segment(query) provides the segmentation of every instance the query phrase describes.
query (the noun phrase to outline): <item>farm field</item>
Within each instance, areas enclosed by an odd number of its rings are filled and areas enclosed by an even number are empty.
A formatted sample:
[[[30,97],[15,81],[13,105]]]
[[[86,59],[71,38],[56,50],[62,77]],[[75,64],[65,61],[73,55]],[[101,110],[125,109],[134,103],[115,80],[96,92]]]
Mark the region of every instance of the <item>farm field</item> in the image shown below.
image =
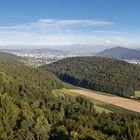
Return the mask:
[[[89,91],[78,89],[71,89],[73,90],[68,90],[74,93],[86,96],[91,98],[94,99],[110,104],[123,108],[128,109],[126,110],[131,110],[137,112],[139,112],[140,114],[140,103],[133,100],[120,97],[114,96],[115,97],[111,96],[108,96],[96,93],[91,92]]]
[[[138,114],[140,113],[127,109],[111,104],[98,100],[92,98],[85,95],[81,95],[84,96],[94,103],[95,109],[99,112],[103,112],[103,111],[107,113],[113,112],[118,113],[122,113],[122,112],[126,114]],[[54,96],[59,96],[57,95],[63,93],[61,94],[65,94],[68,95],[74,98],[80,95],[80,93],[78,93],[72,92],[70,88],[67,89],[65,88],[57,90],[56,89],[53,93],[56,95]],[[71,89],[80,89],[80,90],[82,89],[78,87],[74,87]],[[84,89],[81,90],[88,91],[90,90]],[[99,93],[95,91],[95,93],[99,94]],[[94,92],[93,90],[92,93]],[[115,95],[114,97],[116,97]],[[101,94],[102,96],[102,93]]]

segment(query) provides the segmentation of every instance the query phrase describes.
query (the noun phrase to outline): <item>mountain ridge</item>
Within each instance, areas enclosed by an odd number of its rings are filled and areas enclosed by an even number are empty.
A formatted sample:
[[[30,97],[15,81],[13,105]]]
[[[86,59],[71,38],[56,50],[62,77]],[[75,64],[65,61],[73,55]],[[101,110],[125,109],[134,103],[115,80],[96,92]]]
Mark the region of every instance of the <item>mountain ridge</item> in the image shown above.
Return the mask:
[[[132,49],[119,46],[116,47],[108,49],[105,49],[105,50],[98,53],[96,53],[96,56],[106,57],[113,58],[128,59],[135,59],[140,60],[140,50],[136,49]]]

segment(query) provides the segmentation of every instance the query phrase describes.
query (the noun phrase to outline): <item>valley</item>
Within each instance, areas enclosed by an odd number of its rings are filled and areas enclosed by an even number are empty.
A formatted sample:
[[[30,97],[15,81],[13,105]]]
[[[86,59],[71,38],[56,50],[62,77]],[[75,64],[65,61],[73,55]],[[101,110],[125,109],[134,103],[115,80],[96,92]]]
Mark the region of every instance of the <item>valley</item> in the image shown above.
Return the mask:
[[[1,0],[0,3],[0,140],[140,140],[140,34],[139,26],[140,24],[140,1],[124,0],[56,0]]]

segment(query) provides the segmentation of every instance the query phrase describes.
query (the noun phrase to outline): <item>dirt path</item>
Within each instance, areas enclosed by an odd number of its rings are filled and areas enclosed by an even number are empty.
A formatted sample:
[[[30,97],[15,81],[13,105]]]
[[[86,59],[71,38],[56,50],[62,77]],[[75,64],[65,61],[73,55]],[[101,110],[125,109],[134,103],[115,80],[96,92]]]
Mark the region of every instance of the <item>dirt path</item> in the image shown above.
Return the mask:
[[[90,97],[91,98],[101,101],[111,104],[127,109],[138,112],[140,112],[140,103],[133,100],[120,97],[112,96],[108,96],[99,94],[84,90],[69,90],[71,91],[78,94]]]

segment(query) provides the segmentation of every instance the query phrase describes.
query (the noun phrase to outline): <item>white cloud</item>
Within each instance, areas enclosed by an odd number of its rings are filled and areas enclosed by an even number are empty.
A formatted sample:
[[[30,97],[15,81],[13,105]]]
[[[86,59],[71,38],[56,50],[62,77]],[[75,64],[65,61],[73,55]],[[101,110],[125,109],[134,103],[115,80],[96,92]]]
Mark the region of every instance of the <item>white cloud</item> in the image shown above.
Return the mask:
[[[0,29],[4,29],[15,30],[17,29],[18,30],[22,29],[20,30],[35,29],[40,29],[61,28],[65,27],[70,28],[72,26],[83,26],[87,27],[100,26],[110,26],[114,24],[115,23],[107,21],[99,20],[91,20],[85,19],[77,20],[79,19],[69,20],[63,20],[47,19],[41,19],[35,22],[24,24],[12,26],[0,27]]]
[[[104,41],[108,44],[112,42],[109,40]]]
[[[75,25],[90,26],[108,26],[114,24],[112,22],[99,20],[89,20],[85,19],[77,20],[79,19],[67,20],[61,20],[47,19],[42,19],[37,22],[40,23],[48,25],[62,25],[60,26],[67,25]]]
[[[121,34],[121,32],[116,31],[104,30],[97,30],[92,32],[96,33],[109,34]]]

